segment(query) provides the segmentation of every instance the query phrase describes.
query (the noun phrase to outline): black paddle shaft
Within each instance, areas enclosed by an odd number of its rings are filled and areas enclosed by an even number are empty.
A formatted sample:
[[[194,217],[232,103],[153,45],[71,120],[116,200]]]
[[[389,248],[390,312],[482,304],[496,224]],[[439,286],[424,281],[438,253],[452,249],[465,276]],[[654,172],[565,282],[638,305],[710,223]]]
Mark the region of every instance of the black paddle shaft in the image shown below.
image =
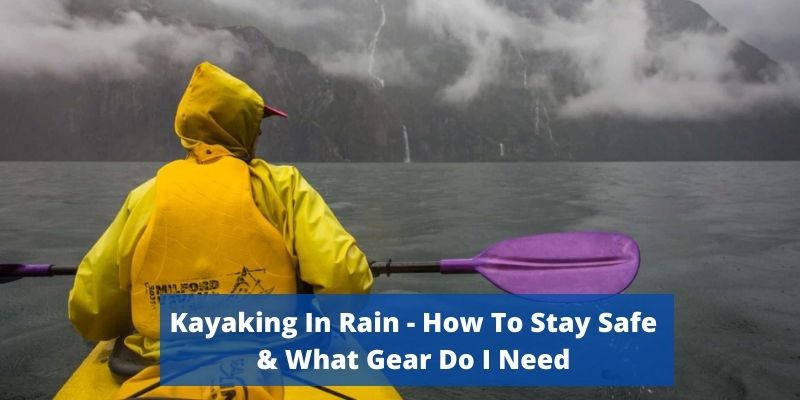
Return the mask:
[[[22,264],[2,264],[0,267],[0,283],[10,282],[28,276],[64,276],[75,275],[77,272],[77,267],[73,266],[68,267],[51,265],[52,266],[42,265],[30,266]],[[409,273],[440,273],[440,265],[438,261],[395,262],[389,260],[387,261],[375,261],[370,263],[370,268],[374,276],[384,275],[388,276],[394,273],[406,274]]]
[[[51,267],[50,272],[52,276],[56,276],[75,275],[77,272],[77,267],[64,267],[55,266]]]
[[[388,276],[394,273],[440,273],[439,261],[396,262],[390,261],[378,261],[370,263],[370,268],[374,276],[384,275]],[[53,266],[50,271],[52,276],[61,275],[75,275],[77,267],[63,267]]]
[[[370,267],[374,276],[384,275],[389,276],[393,273],[440,273],[440,265],[438,261],[399,262],[394,262],[390,261],[371,262]]]

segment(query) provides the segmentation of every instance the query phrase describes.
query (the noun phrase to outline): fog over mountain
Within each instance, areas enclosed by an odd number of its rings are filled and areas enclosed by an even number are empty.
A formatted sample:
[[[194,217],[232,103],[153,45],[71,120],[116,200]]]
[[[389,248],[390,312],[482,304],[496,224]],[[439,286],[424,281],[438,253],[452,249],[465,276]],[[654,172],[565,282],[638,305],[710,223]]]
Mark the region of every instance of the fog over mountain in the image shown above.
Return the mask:
[[[572,160],[797,159],[800,155],[800,79],[791,64],[778,62],[741,39],[695,3],[684,0],[265,0],[72,1],[31,0],[9,4],[0,14],[0,93],[4,119],[0,159],[169,159],[182,154],[172,132],[173,113],[195,63],[207,59],[246,79],[270,102],[287,108],[290,120],[265,122],[260,152],[275,161],[333,161]]]
[[[797,17],[800,13],[800,2],[793,0],[763,0],[756,2],[749,0],[697,0],[703,6],[723,24],[728,26],[734,34],[754,45],[782,62],[790,63],[796,68],[800,68],[800,30],[797,23]]]

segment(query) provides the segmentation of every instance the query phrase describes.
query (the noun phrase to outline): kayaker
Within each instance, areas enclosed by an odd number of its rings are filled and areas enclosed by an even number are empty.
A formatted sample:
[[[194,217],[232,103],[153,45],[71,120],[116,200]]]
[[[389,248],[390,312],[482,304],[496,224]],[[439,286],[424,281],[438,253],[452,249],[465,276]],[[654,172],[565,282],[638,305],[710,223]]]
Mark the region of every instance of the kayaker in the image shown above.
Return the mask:
[[[343,228],[325,202],[294,166],[274,166],[256,157],[255,148],[263,118],[275,115],[285,117],[285,113],[266,104],[260,95],[245,83],[210,63],[204,62],[197,66],[177,109],[174,128],[187,154],[186,158],[164,165],[153,178],[131,191],[115,219],[81,262],[69,298],[69,319],[86,340],[97,341],[123,337],[126,347],[148,360],[157,362],[159,358],[159,295],[166,293],[294,293],[301,287],[308,287],[316,293],[365,293],[371,289],[372,276],[366,259],[353,237]],[[115,397],[127,398],[154,384],[146,397],[281,399],[283,388],[158,387],[159,369],[155,364],[124,382]]]

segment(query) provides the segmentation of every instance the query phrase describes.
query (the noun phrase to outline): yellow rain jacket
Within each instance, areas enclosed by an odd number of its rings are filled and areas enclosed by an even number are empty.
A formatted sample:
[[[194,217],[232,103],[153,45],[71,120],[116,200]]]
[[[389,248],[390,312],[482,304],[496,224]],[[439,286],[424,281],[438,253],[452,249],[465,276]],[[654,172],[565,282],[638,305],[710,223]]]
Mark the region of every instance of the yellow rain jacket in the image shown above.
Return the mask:
[[[188,154],[186,159],[168,164],[152,179],[131,191],[115,219],[81,262],[69,298],[69,319],[84,338],[97,341],[125,335],[136,329],[125,341],[128,347],[144,357],[155,360],[159,358],[158,297],[161,293],[292,293],[302,281],[318,293],[365,293],[371,289],[372,277],[366,258],[323,200],[294,167],[272,165],[253,157],[264,109],[264,100],[245,83],[207,62],[197,67],[177,110],[175,130]]]

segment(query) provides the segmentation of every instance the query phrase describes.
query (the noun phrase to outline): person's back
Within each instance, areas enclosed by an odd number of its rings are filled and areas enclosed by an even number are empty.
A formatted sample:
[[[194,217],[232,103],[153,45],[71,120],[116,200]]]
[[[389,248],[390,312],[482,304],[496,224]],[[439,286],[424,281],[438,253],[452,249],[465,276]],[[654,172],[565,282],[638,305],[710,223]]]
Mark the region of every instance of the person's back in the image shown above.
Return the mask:
[[[245,293],[249,294],[294,293],[299,286],[308,287],[319,293],[363,293],[369,291],[373,280],[366,259],[351,236],[341,226],[323,200],[294,167],[278,167],[253,157],[262,118],[281,112],[268,107],[257,93],[244,83],[207,62],[197,67],[177,111],[175,129],[189,155],[186,159],[172,162],[161,168],[156,177],[132,191],[113,223],[81,262],[69,300],[69,317],[78,330],[88,340],[106,340],[124,335],[127,348],[152,361],[159,360],[159,296],[165,293]],[[158,388],[158,365],[146,369],[124,383],[116,397],[127,398],[155,385],[146,395],[191,398],[210,398],[221,395],[220,388]],[[251,399],[281,398],[282,388],[236,389],[227,394],[247,395]]]
[[[186,293],[193,294],[226,293],[246,294],[295,293],[297,285],[295,266],[281,235],[258,210],[252,198],[247,164],[236,158],[222,157],[205,165],[183,160],[170,163],[158,172],[155,187],[155,205],[147,226],[135,248],[130,271],[130,283],[133,325],[136,331],[148,338],[159,338],[159,296],[164,293]]]

